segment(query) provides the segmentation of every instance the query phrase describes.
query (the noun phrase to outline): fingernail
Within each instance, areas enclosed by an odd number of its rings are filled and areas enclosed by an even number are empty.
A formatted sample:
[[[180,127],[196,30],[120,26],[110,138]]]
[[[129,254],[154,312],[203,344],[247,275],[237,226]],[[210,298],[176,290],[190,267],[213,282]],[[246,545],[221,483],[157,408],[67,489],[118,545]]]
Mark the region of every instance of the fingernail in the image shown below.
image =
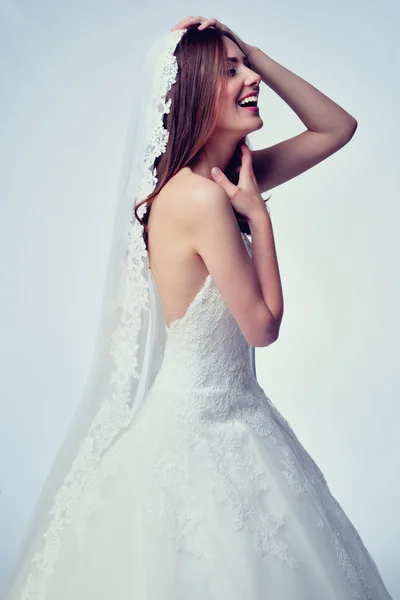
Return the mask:
[[[212,168],[212,173],[214,177],[219,177],[221,173],[220,169],[216,167]]]

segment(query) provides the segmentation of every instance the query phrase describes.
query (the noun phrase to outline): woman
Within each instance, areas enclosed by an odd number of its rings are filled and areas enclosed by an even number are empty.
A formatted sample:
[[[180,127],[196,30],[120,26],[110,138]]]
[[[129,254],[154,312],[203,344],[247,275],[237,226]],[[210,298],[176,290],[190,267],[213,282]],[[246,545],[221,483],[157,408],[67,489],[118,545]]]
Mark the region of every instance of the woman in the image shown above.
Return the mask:
[[[260,193],[292,178],[330,155],[352,138],[357,122],[335,103],[256,49],[245,44],[216,19],[189,17],[176,26],[177,38],[168,37],[159,58],[148,72],[156,88],[161,79],[163,91],[147,94],[144,84],[139,92],[151,109],[142,144],[142,115],[138,108],[135,153],[135,190],[135,217],[130,221],[128,245],[121,247],[127,258],[114,329],[104,327],[103,347],[109,349],[115,363],[110,370],[98,368],[90,394],[89,418],[78,420],[72,431],[77,437],[54,471],[67,473],[46,513],[51,518],[36,521],[29,553],[19,562],[15,584],[6,599],[45,599],[194,600],[231,598],[310,600],[390,599],[376,566],[350,521],[330,492],[323,475],[259,385],[249,360],[251,346],[266,346],[277,339],[284,310],[270,218]],[[251,152],[243,142],[247,134],[263,126],[258,112],[242,101],[246,97],[256,104],[262,79],[293,107],[309,130],[272,148]],[[156,297],[149,301],[147,291],[152,280]],[[136,378],[144,385],[141,391],[131,381]],[[147,338],[140,335],[146,328],[153,333]],[[142,357],[149,341],[148,362]],[[127,184],[129,205],[132,210],[132,197]],[[218,167],[222,173],[214,175],[211,168]],[[155,114],[164,121],[161,129]],[[49,489],[42,496],[52,499]]]

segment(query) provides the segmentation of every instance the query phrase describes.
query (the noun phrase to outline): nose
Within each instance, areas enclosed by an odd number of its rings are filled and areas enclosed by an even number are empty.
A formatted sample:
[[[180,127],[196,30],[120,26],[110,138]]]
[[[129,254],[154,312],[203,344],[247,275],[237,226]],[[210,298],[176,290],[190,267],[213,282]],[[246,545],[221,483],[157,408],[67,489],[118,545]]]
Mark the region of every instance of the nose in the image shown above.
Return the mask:
[[[256,72],[249,68],[247,68],[247,72],[245,81],[246,85],[250,86],[255,83],[259,85],[261,81],[261,76]]]

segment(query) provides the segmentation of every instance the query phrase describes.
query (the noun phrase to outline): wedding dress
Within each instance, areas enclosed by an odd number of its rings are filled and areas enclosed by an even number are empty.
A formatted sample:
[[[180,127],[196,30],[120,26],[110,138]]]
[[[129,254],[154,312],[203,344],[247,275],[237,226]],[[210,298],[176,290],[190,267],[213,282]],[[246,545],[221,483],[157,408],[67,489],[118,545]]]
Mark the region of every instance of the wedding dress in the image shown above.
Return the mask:
[[[17,561],[9,600],[391,600],[376,565],[357,532],[330,491],[324,476],[257,381],[251,349],[209,273],[184,316],[167,325],[163,321],[161,302],[136,220],[130,220],[133,198],[144,198],[155,188],[155,171],[148,170],[165,149],[167,138],[158,123],[171,106],[164,98],[175,81],[177,69],[172,52],[183,33],[174,31],[159,42],[144,66],[140,96],[158,118],[144,125],[138,117],[134,149],[127,158],[130,185],[124,186],[116,220],[116,232],[98,352],[87,392],[43,492],[41,505],[32,520],[32,535],[24,557]],[[252,256],[251,240],[242,232],[244,246]],[[144,81],[147,73],[149,90],[161,80],[161,88],[149,93]],[[126,260],[120,276],[120,258]],[[131,223],[127,237],[125,223]]]
[[[69,526],[61,535],[58,558],[46,583],[48,599],[145,600],[277,600],[389,600],[390,596],[384,586],[376,565],[357,532],[330,491],[322,473],[258,383],[251,365],[250,348],[209,274],[183,317],[167,325],[164,359],[143,406],[137,417],[104,456],[96,475],[85,489],[71,516]],[[242,233],[246,248],[251,256],[251,241]]]

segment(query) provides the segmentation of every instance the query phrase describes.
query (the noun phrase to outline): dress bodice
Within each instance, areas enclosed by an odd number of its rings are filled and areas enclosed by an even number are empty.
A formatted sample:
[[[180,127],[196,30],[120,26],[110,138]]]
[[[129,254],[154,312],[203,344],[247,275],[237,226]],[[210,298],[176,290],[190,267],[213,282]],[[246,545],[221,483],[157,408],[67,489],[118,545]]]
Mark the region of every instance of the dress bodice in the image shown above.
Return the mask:
[[[171,322],[166,328],[166,338],[164,358],[159,377],[163,379],[166,375],[169,383],[179,388],[209,388],[225,390],[231,387],[233,383],[244,383],[254,376],[251,365],[250,354],[251,348],[241,332],[240,328],[221,295],[210,274],[208,274],[202,287],[188,308],[184,316]],[[248,252],[251,256],[251,242],[243,232],[242,237]]]

